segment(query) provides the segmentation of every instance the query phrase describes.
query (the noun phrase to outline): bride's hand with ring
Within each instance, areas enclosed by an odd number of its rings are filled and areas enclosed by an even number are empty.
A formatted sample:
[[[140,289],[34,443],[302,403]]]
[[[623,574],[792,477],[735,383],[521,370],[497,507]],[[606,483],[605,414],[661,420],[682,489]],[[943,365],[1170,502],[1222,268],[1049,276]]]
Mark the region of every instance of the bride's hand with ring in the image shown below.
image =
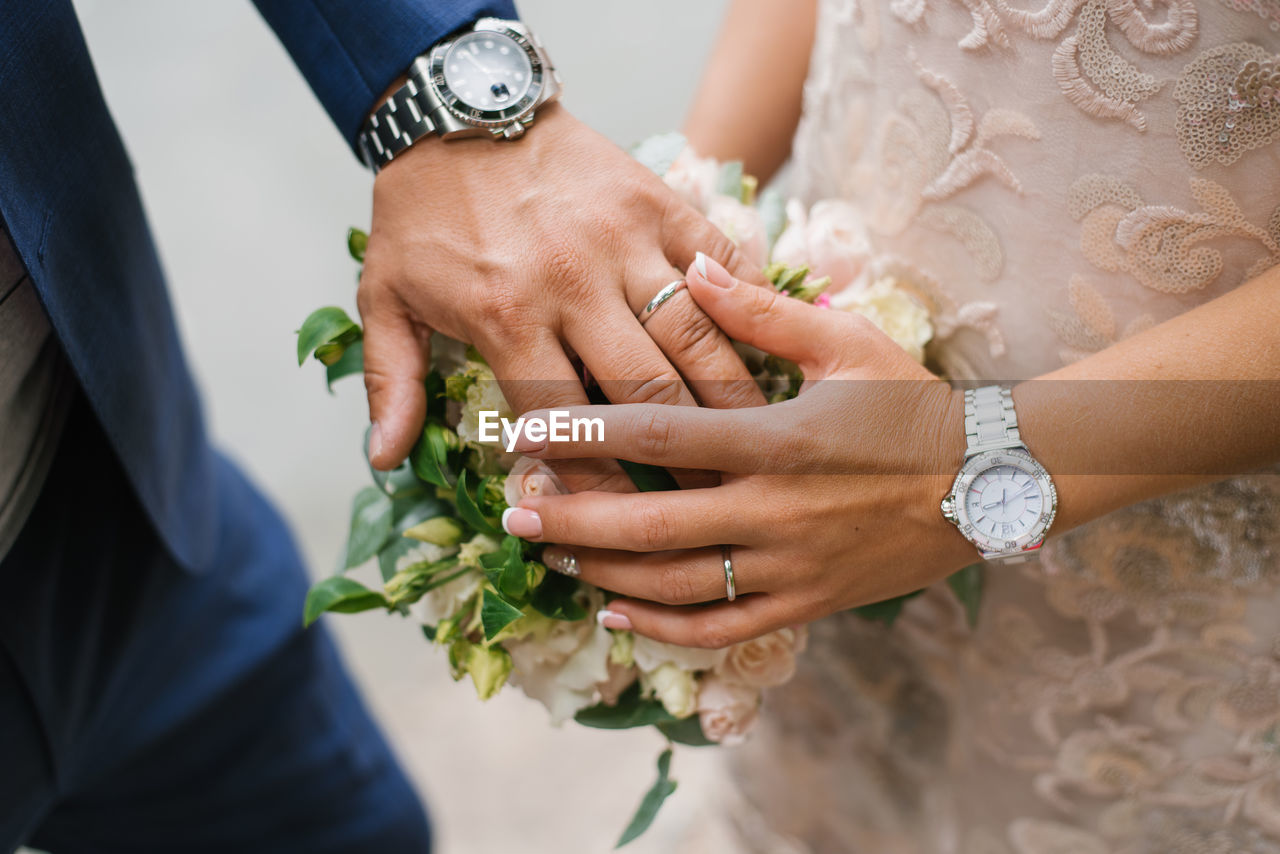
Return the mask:
[[[972,548],[942,517],[938,506],[964,456],[963,400],[860,315],[818,308],[735,279],[722,267],[702,258],[687,274],[687,287],[699,306],[730,337],[798,363],[806,379],[798,397],[785,403],[734,410],[640,404],[570,408],[570,418],[601,418],[604,440],[535,443],[522,436],[515,448],[538,459],[617,458],[672,468],[714,469],[723,473],[715,487],[625,495],[593,492],[523,499],[503,520],[510,533],[550,544],[543,557],[551,568],[579,572],[582,579],[621,596],[609,603],[604,625],[687,646],[721,647],[840,610],[918,590],[975,560]],[[726,600],[730,559],[737,601]]]

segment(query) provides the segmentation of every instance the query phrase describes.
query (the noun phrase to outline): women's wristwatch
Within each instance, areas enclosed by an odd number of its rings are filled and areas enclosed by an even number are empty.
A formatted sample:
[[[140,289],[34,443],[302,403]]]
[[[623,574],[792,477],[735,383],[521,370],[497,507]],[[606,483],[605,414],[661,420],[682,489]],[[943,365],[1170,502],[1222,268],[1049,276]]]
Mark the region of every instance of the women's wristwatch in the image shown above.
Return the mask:
[[[539,40],[519,21],[485,17],[476,22],[471,30],[439,42],[412,62],[406,81],[370,116],[356,141],[362,159],[375,173],[421,138],[434,133],[445,139],[468,136],[489,136],[499,139],[518,139],[534,119],[536,109],[560,96],[561,82]]]
[[[965,426],[967,445],[965,460],[949,492],[941,501],[942,513],[979,551],[984,559],[1015,562],[1041,546],[1056,513],[1057,503],[1056,489],[1047,471],[1032,456],[1020,438],[1010,390],[999,386],[988,386],[965,391]]]

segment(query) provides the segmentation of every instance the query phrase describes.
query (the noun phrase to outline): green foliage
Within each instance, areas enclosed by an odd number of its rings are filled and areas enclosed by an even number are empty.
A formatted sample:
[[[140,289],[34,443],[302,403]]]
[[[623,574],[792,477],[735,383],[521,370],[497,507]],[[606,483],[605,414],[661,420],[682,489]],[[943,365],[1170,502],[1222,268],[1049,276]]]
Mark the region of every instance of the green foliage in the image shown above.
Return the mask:
[[[467,486],[467,473],[464,469],[459,476],[455,495],[456,505],[460,518],[477,532],[496,538],[504,537],[504,533],[499,526],[482,514]]]
[[[348,252],[355,261],[363,263],[367,248],[368,240],[368,233],[354,227],[348,229],[347,242]]]
[[[587,610],[578,599],[579,585],[575,579],[560,573],[547,573],[543,580],[532,593],[530,603],[535,610],[543,615],[552,619],[571,622],[587,618]]]
[[[673,751],[669,748],[659,756],[657,763],[658,776],[655,782],[643,798],[639,807],[617,843],[614,849],[623,847],[643,834],[651,825],[665,800],[677,789],[677,783],[669,777],[670,766]]]
[[[353,502],[344,568],[355,567],[374,557],[382,548],[391,532],[392,516],[392,502],[389,496],[376,487],[366,487],[357,494]]]
[[[481,611],[481,622],[486,640],[492,640],[503,629],[522,616],[522,611],[493,590],[486,588],[483,594],[483,601]]]
[[[671,474],[661,467],[624,460],[619,460],[620,465],[639,491],[644,492],[674,490],[679,488]]]
[[[314,353],[317,359],[330,367],[341,361],[346,349],[361,339],[362,331],[341,308],[331,306],[318,309],[310,314],[298,331],[297,350],[298,364],[302,365],[309,354]]]
[[[665,175],[675,160],[687,144],[685,137],[676,131],[649,137],[633,147],[630,152],[633,157],[660,177]]]
[[[604,729],[627,729],[673,722],[678,720],[668,712],[658,700],[643,697],[638,683],[634,683],[619,698],[617,704],[610,706],[602,703],[579,711],[575,716],[575,722],[585,726]]]
[[[381,607],[388,607],[388,602],[382,593],[367,588],[348,577],[339,575],[326,578],[312,587],[308,593],[304,607],[304,625],[309,626],[324,612],[354,613]]]
[[[657,729],[672,742],[696,747],[707,746],[714,746],[716,743],[707,738],[703,732],[699,716],[692,715],[686,718],[656,724]]]
[[[363,373],[363,340],[357,340],[345,349],[338,360],[330,364],[326,364],[326,382],[328,390],[332,393],[332,385],[336,381],[350,375]]]

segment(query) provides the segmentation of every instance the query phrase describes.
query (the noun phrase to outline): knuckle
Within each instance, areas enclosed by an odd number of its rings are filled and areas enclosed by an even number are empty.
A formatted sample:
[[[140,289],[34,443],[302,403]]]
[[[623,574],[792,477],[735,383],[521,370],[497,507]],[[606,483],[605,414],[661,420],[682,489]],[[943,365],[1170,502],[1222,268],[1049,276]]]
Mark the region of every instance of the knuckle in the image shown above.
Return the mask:
[[[657,595],[660,603],[670,605],[677,605],[686,604],[697,601],[695,580],[688,566],[680,564],[668,564],[661,569],[657,582]]]
[[[693,631],[692,639],[695,646],[710,649],[722,649],[732,645],[738,640],[736,634],[723,618],[708,614],[702,616]]]
[[[655,407],[640,417],[640,428],[637,433],[638,448],[646,455],[658,458],[664,458],[670,449],[674,434],[674,426],[671,418],[665,413]]]
[[[657,376],[636,382],[624,383],[621,389],[623,399],[630,403],[670,405],[678,404],[681,400],[681,392],[682,382],[679,376],[668,369]]]
[[[694,305],[691,299],[681,298],[681,305],[678,312],[673,312],[672,320],[661,327],[657,337],[664,352],[673,359],[692,359],[703,354],[718,342],[717,326],[708,316]]]
[[[526,338],[533,314],[516,288],[510,284],[495,283],[472,305],[471,318],[475,337],[488,343],[500,346],[510,346]]]
[[[651,501],[643,501],[634,512],[631,526],[637,545],[645,551],[660,551],[669,541],[671,530],[671,522],[667,513],[661,505]]]

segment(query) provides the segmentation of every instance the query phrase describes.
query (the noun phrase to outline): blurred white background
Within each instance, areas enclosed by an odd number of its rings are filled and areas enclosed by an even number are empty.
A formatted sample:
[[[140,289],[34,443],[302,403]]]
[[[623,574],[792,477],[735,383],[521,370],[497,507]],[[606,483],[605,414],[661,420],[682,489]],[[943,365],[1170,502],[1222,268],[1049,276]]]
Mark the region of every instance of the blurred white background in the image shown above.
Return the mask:
[[[346,227],[369,223],[371,177],[357,164],[284,51],[247,0],[77,0],[76,4],[107,98],[131,153],[171,285],[180,324],[216,438],[284,510],[315,574],[328,574],[344,541],[350,495],[367,480],[358,446],[367,420],[362,385],[353,377],[328,397],[319,365],[296,366],[293,331],[313,308],[332,303],[354,311],[355,266],[344,253]],[[330,620],[366,696],[432,810],[440,851],[470,854],[607,851],[651,782],[662,741],[655,733],[599,733],[574,726],[551,730],[542,708],[511,688],[485,706],[477,703],[469,683],[453,684],[440,651],[427,647],[415,625],[375,613]],[[540,34],[566,81],[566,103],[576,114],[623,146],[681,123],[726,0],[648,0],[642,3],[604,3],[587,0],[523,0],[521,14]],[[635,853],[668,851],[694,817],[715,774],[713,752],[678,751],[673,771],[682,784],[648,836],[628,849]]]

